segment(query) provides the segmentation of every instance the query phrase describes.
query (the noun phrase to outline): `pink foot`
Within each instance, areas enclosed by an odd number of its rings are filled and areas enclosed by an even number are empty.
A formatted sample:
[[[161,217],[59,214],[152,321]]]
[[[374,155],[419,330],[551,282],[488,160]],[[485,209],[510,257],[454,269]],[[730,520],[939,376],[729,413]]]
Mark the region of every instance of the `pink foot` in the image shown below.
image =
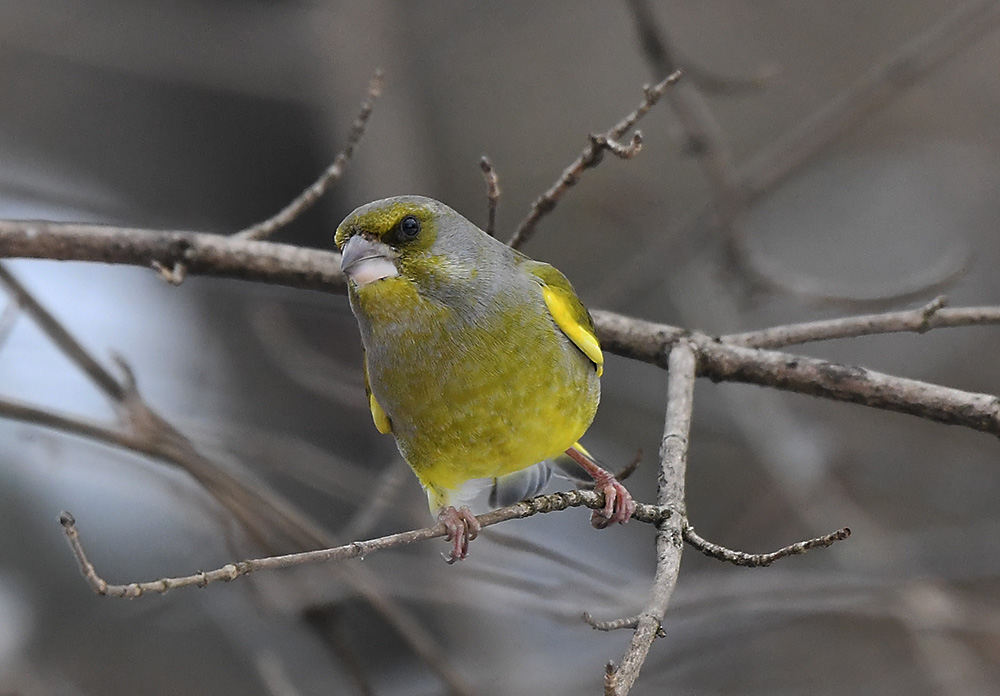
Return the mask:
[[[588,456],[579,451],[571,446],[565,453],[583,467],[593,478],[595,482],[595,490],[605,495],[605,507],[601,510],[596,510],[592,513],[591,522],[592,526],[598,529],[602,529],[613,523],[623,524],[629,520],[636,509],[636,505],[631,495],[623,485],[609,472],[601,467]]]
[[[444,556],[446,561],[451,564],[458,560],[464,559],[468,554],[469,543],[477,537],[481,527],[479,522],[468,507],[464,506],[458,509],[453,506],[442,507],[438,515],[438,520],[446,526],[446,539],[452,543],[452,549],[450,554]]]

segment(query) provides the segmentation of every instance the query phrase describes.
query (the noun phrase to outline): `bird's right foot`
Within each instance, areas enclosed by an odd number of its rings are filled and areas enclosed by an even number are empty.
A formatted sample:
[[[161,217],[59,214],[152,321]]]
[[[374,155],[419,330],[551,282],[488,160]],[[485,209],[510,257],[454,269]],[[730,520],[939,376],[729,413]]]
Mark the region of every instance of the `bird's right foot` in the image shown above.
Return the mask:
[[[477,537],[481,527],[480,523],[468,507],[464,506],[458,509],[453,506],[442,507],[438,515],[438,520],[445,525],[446,533],[446,539],[452,543],[452,550],[448,555],[442,554],[449,565],[468,556],[469,543]]]

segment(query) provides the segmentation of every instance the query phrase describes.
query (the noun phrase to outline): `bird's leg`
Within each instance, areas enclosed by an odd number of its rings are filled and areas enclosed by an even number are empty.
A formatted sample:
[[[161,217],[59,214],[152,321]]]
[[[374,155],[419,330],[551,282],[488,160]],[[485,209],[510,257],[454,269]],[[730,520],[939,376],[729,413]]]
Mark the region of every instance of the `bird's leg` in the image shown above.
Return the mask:
[[[445,560],[450,564],[465,558],[468,554],[469,542],[476,538],[481,528],[480,523],[468,507],[464,506],[457,509],[453,506],[447,506],[440,509],[437,519],[446,526],[446,539],[452,542],[452,548],[451,553],[445,556]]]
[[[566,454],[581,466],[595,480],[595,490],[605,495],[605,508],[593,511],[591,521],[593,527],[601,529],[615,522],[622,524],[628,521],[636,509],[635,503],[627,489],[615,478],[613,474],[599,466],[592,458],[574,446],[566,450]]]

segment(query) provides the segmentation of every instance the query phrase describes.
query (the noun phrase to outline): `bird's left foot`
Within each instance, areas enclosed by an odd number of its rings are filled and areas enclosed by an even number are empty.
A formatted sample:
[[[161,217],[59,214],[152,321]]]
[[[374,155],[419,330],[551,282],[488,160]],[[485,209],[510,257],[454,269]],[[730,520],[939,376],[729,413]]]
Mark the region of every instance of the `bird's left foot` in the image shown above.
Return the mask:
[[[446,539],[452,543],[452,550],[448,555],[444,555],[446,561],[450,564],[463,559],[468,555],[469,543],[477,537],[481,527],[480,523],[468,507],[464,506],[458,509],[453,506],[442,507],[438,515],[438,520],[444,524],[446,529]]]
[[[591,525],[598,529],[602,529],[613,523],[623,524],[629,520],[636,509],[636,505],[631,495],[625,487],[608,471],[599,466],[590,456],[572,446],[565,452],[590,474],[595,483],[595,491],[605,494],[605,506],[600,510],[593,511],[591,518]]]

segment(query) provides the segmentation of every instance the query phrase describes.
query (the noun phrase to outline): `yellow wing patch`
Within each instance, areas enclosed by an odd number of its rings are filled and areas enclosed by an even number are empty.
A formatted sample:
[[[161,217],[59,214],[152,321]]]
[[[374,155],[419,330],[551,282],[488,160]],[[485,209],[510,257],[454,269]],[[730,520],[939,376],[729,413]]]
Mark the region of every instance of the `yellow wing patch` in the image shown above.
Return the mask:
[[[383,434],[390,434],[392,430],[390,419],[375,398],[374,394],[369,394],[370,410],[376,427],[379,432]]]
[[[392,428],[390,419],[376,399],[370,388],[368,374],[367,361],[365,358],[364,365],[364,377],[365,389],[369,399],[369,404],[372,417],[377,430],[382,434],[391,434]]]
[[[596,366],[598,378],[603,374],[603,354],[596,336],[588,327],[582,324],[575,318],[573,309],[562,294],[543,284],[542,291],[546,305],[554,321],[559,328]]]

